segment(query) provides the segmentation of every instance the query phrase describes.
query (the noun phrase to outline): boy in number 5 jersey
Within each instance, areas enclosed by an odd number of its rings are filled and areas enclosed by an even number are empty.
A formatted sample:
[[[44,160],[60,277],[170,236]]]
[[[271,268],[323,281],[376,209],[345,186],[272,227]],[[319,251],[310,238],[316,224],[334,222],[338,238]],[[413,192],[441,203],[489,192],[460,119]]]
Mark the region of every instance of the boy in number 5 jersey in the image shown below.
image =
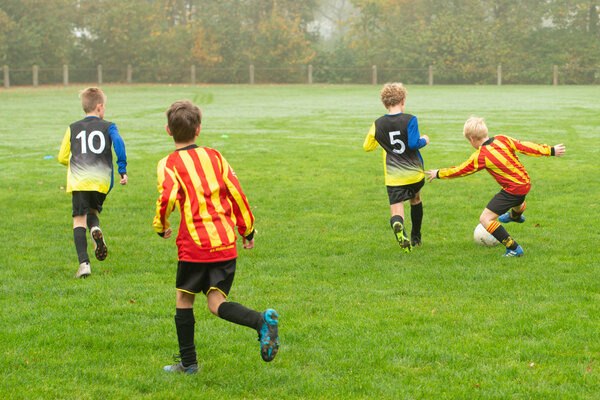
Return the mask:
[[[103,203],[113,184],[112,145],[117,156],[118,171],[120,175],[120,184],[125,185],[128,179],[126,169],[127,163],[124,143],[115,124],[104,120],[106,96],[99,88],[91,87],[83,90],[80,94],[83,109],[86,114],[85,118],[70,125],[66,130],[58,156],[58,161],[68,167],[66,192],[72,194],[74,241],[79,261],[79,268],[74,278],[85,278],[91,274],[90,260],[87,251],[86,225],[89,230],[95,246],[95,256],[100,262],[107,257],[107,247],[99,223],[98,215],[102,210]]]
[[[235,227],[243,239],[243,248],[248,249],[254,248],[254,218],[235,173],[223,156],[217,150],[197,146],[195,142],[201,128],[201,113],[199,108],[189,101],[185,100],[173,103],[167,112],[168,123],[166,129],[175,142],[176,151],[159,161],[157,170],[159,197],[156,204],[156,215],[153,222],[154,230],[167,240],[172,233],[168,219],[175,207],[180,207],[181,219],[176,242],[178,250],[178,265],[176,279],[176,309],[175,322],[179,346],[178,364],[164,366],[164,371],[194,374],[198,369],[194,338],[195,321],[193,307],[196,295],[202,292],[206,295],[208,308],[215,315],[225,320],[254,329],[258,332],[263,361],[272,361],[277,353],[279,345],[278,330],[278,316],[275,310],[269,309],[261,313],[234,302],[226,301],[235,275],[237,254]]]
[[[425,181],[423,162],[419,149],[430,143],[427,135],[420,136],[417,119],[414,115],[404,113],[404,109],[407,92],[401,83],[387,83],[381,91],[381,100],[388,113],[374,122],[364,142],[363,147],[365,151],[371,151],[381,144],[383,151],[385,178],[392,216],[390,223],[399,244],[405,252],[410,252],[412,246],[421,246],[421,228],[423,216],[423,208],[421,198],[421,190]],[[411,235],[410,242],[405,231],[404,210],[403,203],[408,199],[411,206]]]

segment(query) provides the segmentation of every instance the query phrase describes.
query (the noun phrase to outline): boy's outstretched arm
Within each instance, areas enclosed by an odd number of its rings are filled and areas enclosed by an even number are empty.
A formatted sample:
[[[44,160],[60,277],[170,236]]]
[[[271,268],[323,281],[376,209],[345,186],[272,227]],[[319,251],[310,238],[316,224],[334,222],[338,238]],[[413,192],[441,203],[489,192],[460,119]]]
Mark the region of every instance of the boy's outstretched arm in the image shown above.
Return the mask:
[[[554,146],[553,147],[554,151],[554,155],[557,157],[561,157],[565,153],[566,149],[564,145],[562,143]]]

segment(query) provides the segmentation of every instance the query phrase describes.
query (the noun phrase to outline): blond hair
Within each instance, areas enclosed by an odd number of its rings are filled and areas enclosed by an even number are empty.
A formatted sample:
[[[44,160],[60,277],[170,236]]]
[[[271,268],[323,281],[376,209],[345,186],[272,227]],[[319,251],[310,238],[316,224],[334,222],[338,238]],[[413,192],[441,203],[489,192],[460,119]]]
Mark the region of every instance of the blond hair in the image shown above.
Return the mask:
[[[106,96],[100,88],[94,87],[88,87],[80,92],[79,94],[84,112],[88,113],[93,112],[96,108],[98,104],[104,104],[106,101]]]
[[[172,104],[166,113],[168,121],[168,127],[176,143],[184,143],[194,139],[196,131],[201,122],[201,109],[188,100],[181,100]]]
[[[465,123],[463,129],[463,134],[467,139],[476,140],[480,140],[488,137],[488,129],[483,118],[473,116],[468,119]]]
[[[403,103],[405,101],[407,94],[407,90],[403,87],[402,83],[393,82],[395,83],[386,83],[380,93],[382,103],[387,108]]]

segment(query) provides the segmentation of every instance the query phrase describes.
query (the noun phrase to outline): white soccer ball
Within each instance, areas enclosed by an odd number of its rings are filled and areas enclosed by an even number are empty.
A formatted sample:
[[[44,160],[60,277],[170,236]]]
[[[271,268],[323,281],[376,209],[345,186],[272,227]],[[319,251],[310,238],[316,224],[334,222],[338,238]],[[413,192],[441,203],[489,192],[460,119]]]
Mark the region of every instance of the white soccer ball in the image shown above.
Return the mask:
[[[492,235],[479,223],[474,230],[474,241],[478,244],[490,247],[495,246],[499,244],[498,240]]]

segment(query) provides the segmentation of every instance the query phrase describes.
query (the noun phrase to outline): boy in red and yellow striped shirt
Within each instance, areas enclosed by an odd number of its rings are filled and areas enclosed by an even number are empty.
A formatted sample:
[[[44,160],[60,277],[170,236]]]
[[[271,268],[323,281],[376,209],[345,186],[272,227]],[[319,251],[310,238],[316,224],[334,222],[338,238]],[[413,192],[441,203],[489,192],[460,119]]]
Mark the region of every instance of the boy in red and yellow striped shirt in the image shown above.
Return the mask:
[[[206,296],[209,310],[222,319],[258,330],[262,359],[270,362],[278,352],[278,316],[275,310],[269,309],[262,313],[249,309],[238,303],[226,301],[234,279],[237,255],[235,227],[243,239],[243,248],[248,249],[254,248],[254,218],[235,173],[222,155],[216,150],[195,145],[195,140],[200,133],[201,115],[200,109],[188,100],[174,102],[167,112],[168,123],[166,129],[175,142],[176,151],[159,161],[157,172],[159,197],[156,204],[156,214],[153,225],[157,233],[166,239],[172,234],[168,219],[175,206],[180,208],[181,220],[176,241],[179,259],[176,282],[177,295],[175,320],[180,350],[179,355],[181,360],[176,364],[163,367],[168,372],[196,373],[198,368],[194,341],[194,320],[193,307],[196,294],[203,292]]]
[[[428,180],[466,176],[481,170],[486,169],[503,189],[493,197],[480,216],[480,222],[485,229],[507,248],[504,256],[520,256],[524,253],[522,248],[508,233],[500,223],[517,222],[524,222],[523,213],[526,207],[525,198],[531,187],[531,181],[524,167],[517,157],[516,152],[532,156],[554,156],[561,157],[565,151],[565,147],[562,143],[552,147],[531,142],[521,141],[502,135],[498,135],[490,138],[483,118],[471,117],[464,125],[463,133],[466,138],[476,150],[467,161],[456,167],[427,171]]]

